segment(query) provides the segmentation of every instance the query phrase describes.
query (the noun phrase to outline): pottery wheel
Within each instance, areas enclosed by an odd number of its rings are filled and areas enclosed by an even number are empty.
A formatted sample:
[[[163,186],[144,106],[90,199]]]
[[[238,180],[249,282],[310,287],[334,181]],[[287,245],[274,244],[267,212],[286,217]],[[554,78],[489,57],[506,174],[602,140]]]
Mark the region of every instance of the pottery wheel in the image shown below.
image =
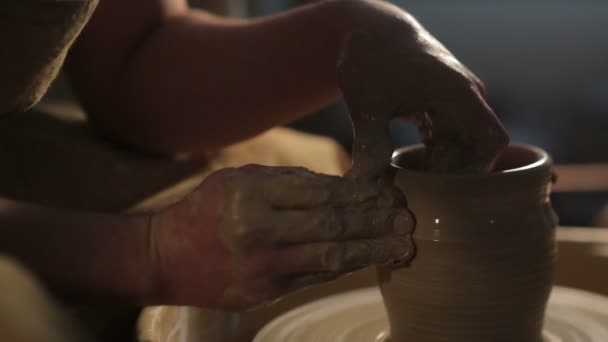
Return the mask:
[[[253,342],[383,342],[388,335],[388,322],[379,288],[369,288],[329,297],[310,303],[292,310],[272,321],[259,332]],[[546,342],[608,342],[608,297],[570,288],[554,287],[548,304],[543,335]]]

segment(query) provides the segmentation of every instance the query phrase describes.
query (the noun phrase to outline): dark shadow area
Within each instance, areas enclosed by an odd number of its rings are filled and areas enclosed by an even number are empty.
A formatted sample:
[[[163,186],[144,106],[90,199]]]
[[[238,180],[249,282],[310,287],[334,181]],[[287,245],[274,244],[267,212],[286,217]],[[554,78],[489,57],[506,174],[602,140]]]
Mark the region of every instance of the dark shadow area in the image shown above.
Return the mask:
[[[39,110],[7,116],[0,118],[0,154],[4,157],[0,173],[0,195],[11,198],[56,207],[110,211],[124,211],[150,196],[198,172],[205,164],[201,161],[177,161],[167,158],[149,156],[119,148],[97,137],[88,129],[83,117],[71,106],[63,106],[63,112],[55,115],[43,112],[44,106]]]

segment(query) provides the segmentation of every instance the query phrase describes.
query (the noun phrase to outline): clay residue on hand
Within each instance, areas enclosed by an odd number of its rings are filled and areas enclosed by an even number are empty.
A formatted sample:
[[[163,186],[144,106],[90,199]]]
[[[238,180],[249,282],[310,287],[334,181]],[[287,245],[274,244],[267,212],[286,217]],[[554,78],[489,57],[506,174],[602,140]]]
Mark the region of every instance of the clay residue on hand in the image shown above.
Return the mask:
[[[376,182],[365,182],[339,177],[316,174],[301,168],[268,168],[260,166],[254,166],[243,169],[234,169],[233,173],[227,178],[225,187],[226,199],[221,215],[219,233],[222,240],[232,252],[243,252],[255,247],[261,247],[345,240],[370,239],[386,235],[410,232],[414,224],[413,216],[406,207],[406,202],[399,190]],[[401,224],[393,225],[394,217],[401,217]]]
[[[250,166],[234,170],[226,177],[224,193],[226,198],[218,229],[219,237],[226,247],[237,260],[249,260],[260,250],[281,252],[284,259],[276,262],[281,264],[275,271],[287,281],[287,288],[292,289],[306,284],[330,280],[338,276],[372,264],[390,265],[397,268],[408,263],[414,255],[412,236],[415,223],[412,213],[407,209],[405,200],[399,190],[386,183],[363,181],[339,177],[316,174],[301,168],[274,168],[258,166]]]

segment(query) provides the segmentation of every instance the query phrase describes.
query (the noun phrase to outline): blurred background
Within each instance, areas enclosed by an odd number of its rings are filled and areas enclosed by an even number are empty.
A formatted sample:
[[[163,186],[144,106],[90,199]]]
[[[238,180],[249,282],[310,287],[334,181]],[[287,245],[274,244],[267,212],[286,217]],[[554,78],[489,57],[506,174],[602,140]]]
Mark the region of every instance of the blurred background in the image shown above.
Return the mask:
[[[608,15],[608,1],[594,0],[397,0],[392,2],[402,7],[417,17],[420,22],[485,82],[488,90],[488,100],[506,126],[514,141],[538,145],[548,151],[559,164],[581,164],[608,163],[608,31],[605,26]],[[599,224],[602,210],[608,202],[608,192],[568,192],[554,195],[553,202],[563,225],[586,225]],[[349,150],[352,137],[347,111],[343,103],[337,102],[315,114],[289,125],[300,130],[333,137]],[[191,0],[192,4],[220,14],[243,17],[268,15],[310,2],[302,0]],[[391,130],[396,147],[419,142],[416,130],[402,123],[395,123]],[[49,98],[63,100],[72,98],[68,86],[61,78],[49,93]]]

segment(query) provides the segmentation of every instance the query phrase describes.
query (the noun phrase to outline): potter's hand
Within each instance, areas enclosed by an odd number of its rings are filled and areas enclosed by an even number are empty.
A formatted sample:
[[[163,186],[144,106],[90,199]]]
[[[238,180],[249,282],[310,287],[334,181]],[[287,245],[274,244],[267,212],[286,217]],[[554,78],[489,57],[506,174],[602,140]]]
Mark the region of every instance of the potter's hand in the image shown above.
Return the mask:
[[[241,168],[220,170],[208,177],[200,187],[185,199],[170,209],[154,217],[152,225],[161,267],[160,273],[171,301],[180,304],[194,304],[233,309],[245,308],[276,298],[290,290],[315,283],[330,280],[340,275],[371,264],[403,263],[410,260],[413,250],[409,234],[413,226],[413,219],[400,192],[372,183],[358,182],[338,177],[316,174],[301,168],[277,168],[258,166],[247,166]]]
[[[417,125],[428,148],[430,167],[436,170],[463,171],[481,170],[488,167],[501,149],[508,143],[508,137],[495,115],[483,98],[483,86],[479,79],[463,65],[409,15],[395,6],[374,1],[357,1],[354,10],[360,13],[358,29],[347,33],[338,67],[340,85],[351,115],[356,136],[353,148],[353,168],[350,175],[356,178],[374,178],[381,174],[389,164],[392,151],[388,131],[388,124],[393,117],[400,116]]]

